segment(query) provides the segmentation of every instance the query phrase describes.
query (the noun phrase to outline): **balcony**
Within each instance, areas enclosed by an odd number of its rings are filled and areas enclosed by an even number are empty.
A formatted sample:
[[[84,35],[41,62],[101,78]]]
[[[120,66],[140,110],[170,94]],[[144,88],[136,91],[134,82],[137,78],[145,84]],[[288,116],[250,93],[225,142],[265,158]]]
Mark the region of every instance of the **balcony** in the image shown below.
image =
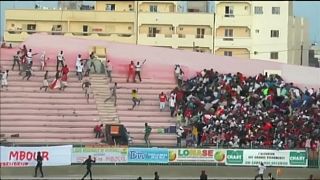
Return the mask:
[[[238,15],[230,16],[226,17],[225,15],[216,15],[215,21],[216,25],[216,29],[217,28],[220,26],[242,26],[251,27],[252,25],[252,16],[248,15]]]
[[[197,45],[195,46],[204,47],[209,47],[211,50],[213,47],[213,37],[210,35],[204,35],[204,38],[196,38],[196,35],[175,34],[166,34],[168,35],[162,34],[155,34],[155,37],[148,37],[148,34],[140,34],[138,39],[139,43],[139,44],[157,46],[170,46],[174,48],[183,47],[193,47],[193,42]]]
[[[78,21],[91,22],[89,21],[98,22],[135,22],[135,12],[117,12],[95,11],[91,11],[69,10],[64,11],[60,10],[45,10],[23,9],[18,10],[6,10],[5,13],[6,20],[15,21],[29,21],[27,20],[34,21],[60,21],[58,22],[65,21]]]
[[[143,25],[144,24],[163,24],[176,26],[183,25],[205,26],[209,26],[213,28],[214,28],[214,14],[202,13],[196,13],[198,14],[192,13],[143,13],[139,12],[138,19],[139,26]]]
[[[250,49],[252,45],[252,38],[248,37],[215,37],[215,48],[246,48]]]
[[[93,33],[73,32],[64,32],[58,31],[60,32],[46,31],[34,31],[34,33],[42,33],[50,35],[54,34],[57,35],[61,35],[69,37],[75,37],[87,39],[93,39],[110,41],[128,43],[134,43],[136,42],[136,38],[134,34],[130,34],[112,33]],[[22,42],[26,40],[30,35],[29,33],[28,35],[28,31],[15,31],[15,33],[10,32],[10,34],[7,30],[4,34],[4,40],[7,42]]]

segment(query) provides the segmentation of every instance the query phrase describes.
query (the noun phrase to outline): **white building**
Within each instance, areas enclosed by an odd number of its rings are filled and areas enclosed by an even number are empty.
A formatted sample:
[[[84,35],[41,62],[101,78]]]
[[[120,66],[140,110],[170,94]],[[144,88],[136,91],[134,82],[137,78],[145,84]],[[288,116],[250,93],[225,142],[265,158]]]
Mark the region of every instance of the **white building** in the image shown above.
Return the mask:
[[[240,57],[254,59],[258,59],[274,61],[283,63],[308,65],[308,26],[305,19],[293,16],[293,1],[215,1],[216,8],[215,25],[215,39],[214,50],[215,54],[220,55]],[[301,61],[301,46],[303,46],[302,57],[302,64]]]

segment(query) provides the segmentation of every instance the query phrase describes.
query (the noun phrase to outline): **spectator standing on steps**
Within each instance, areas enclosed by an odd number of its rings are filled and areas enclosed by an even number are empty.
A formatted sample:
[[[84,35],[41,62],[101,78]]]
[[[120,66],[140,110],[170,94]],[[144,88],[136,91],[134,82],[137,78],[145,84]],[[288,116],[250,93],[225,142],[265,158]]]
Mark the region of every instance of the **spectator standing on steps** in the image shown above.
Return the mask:
[[[41,175],[41,177],[44,177],[42,169],[42,165],[43,157],[41,155],[41,151],[40,153],[38,150],[36,159],[37,163],[35,169],[35,173],[34,177],[37,177],[37,172],[39,168]]]
[[[175,110],[175,96],[171,96],[169,100],[169,104],[170,112],[171,117],[173,117]]]
[[[133,105],[131,109],[132,111],[136,105],[140,105],[141,100],[138,95],[138,89],[133,89],[131,94],[132,96]]]
[[[81,83],[83,76],[83,69],[84,65],[82,62],[81,64],[77,66],[76,72],[77,72],[78,79]]]
[[[89,54],[90,60],[90,64],[89,69],[93,66],[95,73],[97,73],[95,64],[94,63],[94,62],[97,58],[94,52],[91,52],[90,56]]]
[[[107,60],[106,65],[106,74],[109,79],[110,84],[112,81],[112,74],[111,76],[112,70],[112,65],[110,61],[111,60]]]
[[[32,74],[32,70],[31,66],[32,68],[31,64],[28,64],[27,67],[26,72],[25,70],[26,74],[23,78],[23,81],[27,76],[27,80],[29,80]]]
[[[16,55],[13,56],[13,61],[12,70],[14,70],[15,65],[18,64],[19,70],[20,72],[20,51],[17,51]]]
[[[160,107],[160,111],[163,111],[165,108],[166,103],[167,99],[166,95],[162,92],[159,94]]]
[[[5,88],[3,87],[6,86],[6,90],[8,90],[8,74],[9,70],[5,70],[7,71],[2,72],[1,83],[1,88]]]
[[[150,142],[149,137],[151,133],[152,129],[148,124],[149,123],[145,123],[145,132],[144,139],[147,146],[148,148],[150,146]]]
[[[117,82],[115,82],[113,87],[110,88],[111,94],[109,97],[104,100],[104,104],[105,103],[111,99],[112,98],[114,98],[114,106],[116,106],[117,102],[117,92],[116,94],[117,89],[121,89],[118,87],[117,86]]]
[[[147,61],[145,59],[142,64],[140,64],[139,60],[135,66],[135,71],[134,82],[136,82],[136,76],[140,77],[139,78],[140,83],[142,81],[141,78],[141,71],[142,65],[145,65],[143,64]]]
[[[128,71],[127,82],[129,82],[129,78],[131,78],[131,76],[134,80],[135,76],[135,66],[133,62],[134,61],[131,61],[128,67]]]
[[[42,90],[42,88],[45,88],[45,93],[47,91],[48,85],[48,71],[46,71],[44,77],[43,82],[43,86],[40,87],[40,90]]]
[[[176,131],[177,137],[177,147],[180,148],[181,148],[181,142],[184,131],[183,127],[181,126],[176,130],[177,132]]]
[[[258,173],[255,177],[255,180],[256,180],[259,176],[261,180],[263,180],[263,176],[264,172],[266,169],[266,168],[262,162],[258,165]]]
[[[29,49],[28,53],[27,51],[27,57],[26,55],[28,64],[29,65],[32,67],[33,63],[33,56],[39,54],[37,53],[32,53],[32,49]]]
[[[63,51],[59,51],[61,52],[57,55],[57,58],[56,71],[60,70],[57,68],[59,68],[59,64],[61,64],[61,67],[64,67],[64,59],[65,61]]]
[[[47,52],[43,51],[40,57],[40,61],[41,65],[40,70],[43,71],[44,71],[45,68],[47,64],[47,60],[49,60],[49,57],[46,57],[46,53]]]
[[[86,173],[82,178],[82,180],[84,180],[88,174],[90,175],[90,179],[92,180],[92,173],[91,171],[92,163],[95,163],[96,162],[96,158],[95,157],[92,161],[91,156],[90,154],[88,157],[89,158],[85,160],[82,164],[82,165],[86,165],[87,172]]]

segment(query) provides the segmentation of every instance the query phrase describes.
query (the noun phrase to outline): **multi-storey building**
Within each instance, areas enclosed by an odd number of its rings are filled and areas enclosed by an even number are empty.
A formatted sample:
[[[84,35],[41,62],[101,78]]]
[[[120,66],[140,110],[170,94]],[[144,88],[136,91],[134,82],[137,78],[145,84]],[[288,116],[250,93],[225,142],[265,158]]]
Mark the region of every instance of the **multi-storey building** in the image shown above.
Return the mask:
[[[269,60],[283,63],[296,64],[302,64],[307,65],[308,49],[309,44],[307,30],[307,25],[303,18],[293,16],[293,1],[280,1],[276,2],[264,1],[216,1],[215,30],[215,35],[214,50],[216,55],[234,56],[255,59]],[[301,51],[302,53],[302,61],[301,58]]]
[[[212,53],[219,55],[256,59],[271,60],[284,63],[301,64],[300,52],[301,46],[309,42],[306,39],[305,22],[299,18],[292,16],[292,2],[235,1],[216,1],[216,14],[210,13],[212,9],[210,3],[201,0],[196,3],[173,1],[97,1],[94,10],[72,10],[14,9],[5,11],[6,21],[6,29],[4,36],[6,42],[22,42],[32,33],[40,32],[55,35],[59,35],[137,44],[173,48]],[[307,60],[307,49],[302,56]]]

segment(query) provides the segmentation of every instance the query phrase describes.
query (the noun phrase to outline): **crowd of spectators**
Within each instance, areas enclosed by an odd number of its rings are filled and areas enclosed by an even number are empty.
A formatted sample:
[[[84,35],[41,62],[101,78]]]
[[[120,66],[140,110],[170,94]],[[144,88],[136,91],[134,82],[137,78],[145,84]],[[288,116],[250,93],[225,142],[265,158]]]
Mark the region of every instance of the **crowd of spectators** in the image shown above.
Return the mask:
[[[224,74],[211,70],[204,69],[194,77],[184,81],[176,88],[171,92],[171,96],[176,98],[176,112],[178,126],[183,125],[187,132],[186,138],[187,144],[191,144],[195,146],[201,146],[206,144],[224,146],[235,148],[274,148],[281,149],[304,148],[310,148],[315,149],[319,147],[320,129],[320,88],[318,91],[306,88],[304,92],[292,83],[287,83],[278,75],[261,74],[247,77],[238,71],[236,74]]]

